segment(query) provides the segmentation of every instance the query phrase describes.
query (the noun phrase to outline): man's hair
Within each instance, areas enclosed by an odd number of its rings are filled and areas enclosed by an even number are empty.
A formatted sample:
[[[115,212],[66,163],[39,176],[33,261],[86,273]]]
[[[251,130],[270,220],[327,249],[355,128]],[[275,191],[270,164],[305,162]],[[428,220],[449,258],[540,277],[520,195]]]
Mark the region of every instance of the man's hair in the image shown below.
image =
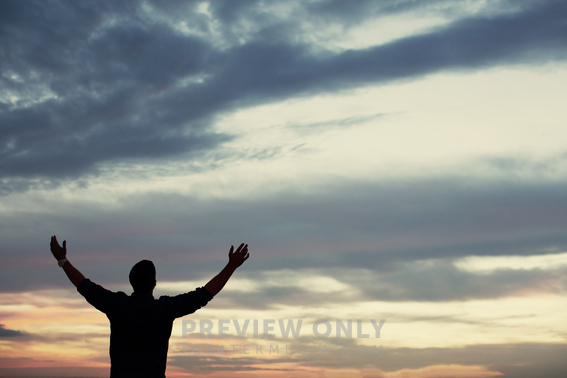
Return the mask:
[[[156,275],[156,270],[154,265],[152,261],[146,260],[142,260],[133,266],[130,272],[129,277],[130,282],[135,292],[151,292],[155,285]]]

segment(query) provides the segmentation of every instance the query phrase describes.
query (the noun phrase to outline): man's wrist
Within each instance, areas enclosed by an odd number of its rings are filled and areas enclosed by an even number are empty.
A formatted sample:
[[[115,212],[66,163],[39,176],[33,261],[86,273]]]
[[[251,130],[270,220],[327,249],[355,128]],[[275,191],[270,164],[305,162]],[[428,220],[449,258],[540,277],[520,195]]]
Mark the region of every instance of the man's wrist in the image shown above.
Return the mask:
[[[228,268],[234,270],[235,270],[240,266],[236,264],[236,263],[229,261],[227,265]]]
[[[68,260],[68,259],[64,257],[65,258],[59,259],[58,258],[58,263],[59,267],[63,267],[66,262],[67,264]]]

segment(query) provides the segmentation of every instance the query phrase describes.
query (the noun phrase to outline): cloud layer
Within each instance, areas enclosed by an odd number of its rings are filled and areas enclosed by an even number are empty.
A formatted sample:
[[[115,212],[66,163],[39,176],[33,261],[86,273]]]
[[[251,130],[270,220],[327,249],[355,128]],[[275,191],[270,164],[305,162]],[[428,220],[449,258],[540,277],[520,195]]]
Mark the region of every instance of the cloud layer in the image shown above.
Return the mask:
[[[0,169],[4,190],[18,190],[12,180],[16,178],[53,180],[79,177],[97,172],[101,163],[163,159],[193,159],[231,139],[230,135],[215,133],[211,128],[212,119],[233,109],[302,95],[335,92],[366,85],[413,78],[445,70],[471,70],[506,64],[534,64],[565,59],[566,34],[563,18],[567,11],[563,1],[531,2],[513,12],[471,15],[420,35],[409,36],[370,48],[335,52],[296,38],[292,28],[333,15],[335,23],[344,28],[380,12],[415,13],[411,3],[369,10],[369,2],[349,4],[349,13],[342,14],[345,4],[337,2],[289,6],[300,18],[264,21],[254,34],[244,32],[245,26],[262,15],[261,6],[254,2],[214,2],[207,13],[198,12],[198,4],[166,5],[159,3],[81,3],[69,2],[37,3],[3,2],[0,54],[2,61],[0,108]],[[182,14],[194,30],[184,33],[175,21],[175,14]],[[241,37],[238,41],[227,38],[231,31]],[[161,17],[150,17],[149,9],[156,10]],[[220,23],[221,31],[212,29]]]

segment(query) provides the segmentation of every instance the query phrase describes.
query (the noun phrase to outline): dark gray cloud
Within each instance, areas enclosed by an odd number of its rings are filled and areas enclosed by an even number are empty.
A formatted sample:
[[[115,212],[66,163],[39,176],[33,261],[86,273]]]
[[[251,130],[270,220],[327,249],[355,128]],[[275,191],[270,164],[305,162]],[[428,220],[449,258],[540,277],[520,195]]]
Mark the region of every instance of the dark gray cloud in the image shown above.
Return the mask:
[[[489,14],[458,20],[443,28],[362,50],[350,50],[339,53],[322,52],[287,34],[293,27],[293,19],[288,22],[268,17],[255,2],[212,2],[211,13],[227,32],[242,30],[256,18],[263,19],[262,29],[247,35],[244,43],[228,39],[217,47],[209,20],[196,10],[196,4],[170,5],[161,2],[149,3],[157,12],[150,17],[138,2],[29,2],[7,1],[1,4],[0,85],[0,174],[3,191],[21,190],[33,184],[28,180],[74,178],[96,173],[101,163],[147,159],[156,160],[177,158],[192,159],[218,147],[231,137],[214,133],[208,128],[216,116],[239,107],[327,91],[335,91],[393,80],[414,78],[444,70],[476,69],[502,64],[531,64],[565,59],[567,29],[563,21],[567,12],[565,3],[560,1],[530,2],[526,7],[510,13]],[[341,5],[336,2],[321,2],[301,13],[305,17],[317,17]],[[357,2],[345,18],[345,23],[374,14],[365,10],[369,3]],[[180,33],[167,21],[183,20],[199,33],[189,35]],[[413,4],[407,2],[396,6],[400,12]],[[381,10],[393,7],[381,2]]]
[[[0,338],[8,338],[24,336],[24,333],[23,333],[19,331],[7,329],[4,326],[4,324],[0,324]]]
[[[7,108],[2,115],[2,137],[5,147],[1,153],[0,173],[5,177],[75,177],[94,171],[97,162],[130,159],[151,159],[212,148],[228,138],[208,133],[196,122],[187,130],[184,118],[166,107],[151,106],[164,88],[174,84],[181,77],[186,77],[201,71],[208,48],[204,44],[192,38],[181,37],[168,28],[157,25],[148,25],[135,18],[135,10],[124,5],[111,10],[99,9],[94,3],[91,13],[87,4],[61,3],[25,5],[14,18],[19,21],[4,26],[3,34],[10,36],[2,46],[4,81],[19,96],[30,84],[37,92],[44,86],[54,98],[26,105],[26,99]],[[132,16],[112,27],[103,26],[110,16],[121,18]],[[74,21],[68,24],[63,21],[66,16]]]
[[[353,6],[352,2],[345,0],[331,0],[327,1],[318,1],[309,3],[306,8],[310,14],[324,18],[331,18],[335,20],[341,21],[349,26],[356,24],[365,19],[410,12],[419,12],[422,14],[433,9],[435,13],[442,11],[450,11],[467,6],[466,1],[428,0],[417,1],[411,0],[390,1],[388,0],[360,0]]]

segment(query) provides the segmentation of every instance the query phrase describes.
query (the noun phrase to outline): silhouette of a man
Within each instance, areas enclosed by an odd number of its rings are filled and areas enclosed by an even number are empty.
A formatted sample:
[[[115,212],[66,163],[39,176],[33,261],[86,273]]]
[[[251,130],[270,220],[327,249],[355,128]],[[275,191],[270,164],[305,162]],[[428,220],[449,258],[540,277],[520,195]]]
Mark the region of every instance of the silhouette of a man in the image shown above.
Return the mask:
[[[229,252],[229,262],[223,270],[203,287],[174,297],[162,296],[158,299],[153,298],[153,290],[156,285],[156,272],[154,264],[148,260],[143,260],[134,265],[129,276],[130,282],[134,290],[131,296],[121,292],[112,292],[85,278],[66,258],[66,241],[60,246],[55,236],[52,236],[50,245],[52,253],[71,281],[88,302],[107,316],[111,326],[110,348],[111,368],[111,378],[144,378],[165,377],[168,344],[174,319],[190,314],[204,306],[222,289],[234,271],[249,258],[248,245],[242,244],[235,250],[232,245]]]

